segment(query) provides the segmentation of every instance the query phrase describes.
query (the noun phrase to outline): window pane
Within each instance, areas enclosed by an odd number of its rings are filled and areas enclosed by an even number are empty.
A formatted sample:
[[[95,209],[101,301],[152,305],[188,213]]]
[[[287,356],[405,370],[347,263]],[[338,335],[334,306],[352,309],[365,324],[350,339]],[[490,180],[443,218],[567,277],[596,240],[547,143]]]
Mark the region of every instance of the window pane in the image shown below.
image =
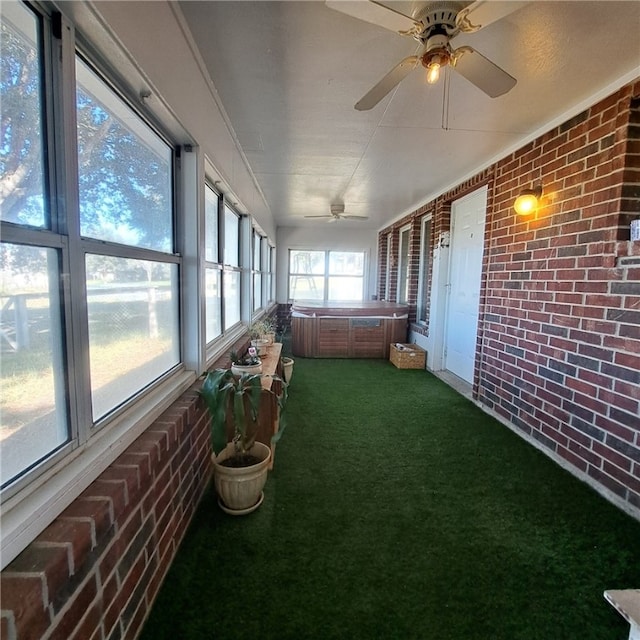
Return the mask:
[[[262,306],[262,296],[261,292],[262,280],[262,275],[259,273],[255,273],[253,277],[253,309],[254,311],[258,309]]]
[[[321,251],[302,251],[292,250],[290,253],[290,274],[323,274],[325,270],[325,252]]]
[[[305,299],[310,300],[324,300],[324,276],[290,276],[290,299],[299,300]]]
[[[329,277],[329,300],[340,301],[350,300],[351,301],[361,301],[363,297],[363,279],[359,277]]]
[[[96,255],[86,255],[90,366],[94,421],[100,418],[145,387],[179,362],[178,281],[178,266],[142,260]]]
[[[40,56],[38,42],[39,24],[35,16],[22,5],[15,2],[3,2],[1,15],[0,98],[2,121],[0,148],[0,215],[2,220],[27,225],[41,227],[48,226],[48,217],[45,212],[43,137],[41,114],[41,79]]]
[[[271,293],[271,273],[266,273],[263,279],[263,305],[264,307],[271,299],[270,291]]]
[[[429,288],[430,284],[429,277],[430,242],[431,226],[431,220],[426,220],[422,226],[422,237],[421,239],[422,247],[420,267],[420,299],[418,313],[418,320],[426,321],[428,316],[428,310]]]
[[[362,276],[364,272],[364,253],[360,252],[336,252],[332,251],[329,255],[329,275],[358,275]]]
[[[221,318],[221,293],[220,289],[221,273],[218,269],[206,269],[205,278],[206,294],[205,292],[206,314],[206,342],[210,342],[222,333]]]
[[[240,321],[240,272],[236,271],[225,271],[223,276],[224,280],[224,293],[225,311],[224,315],[225,321],[225,329],[227,329]]]
[[[231,210],[225,206],[225,219],[224,260],[224,264],[235,266],[239,266],[239,217]]]
[[[398,303],[407,303],[408,299],[409,279],[408,280],[409,272],[408,266],[409,254],[409,229],[401,230],[400,235],[399,260],[400,264],[398,275]]]
[[[253,256],[253,270],[262,270],[261,257],[261,242],[262,238],[258,233],[254,231]]]
[[[209,262],[218,262],[218,205],[219,199],[216,193],[210,187],[206,186],[205,189],[205,260]]]
[[[66,400],[61,313],[58,292],[59,271],[57,251],[50,249],[3,243],[0,247],[0,323],[2,343],[2,363],[0,379],[0,407],[2,419],[0,427],[0,478],[4,485],[69,440]]]
[[[173,252],[172,205],[172,150],[79,58],[76,62],[77,80],[77,121],[80,222],[82,236],[168,252]]]

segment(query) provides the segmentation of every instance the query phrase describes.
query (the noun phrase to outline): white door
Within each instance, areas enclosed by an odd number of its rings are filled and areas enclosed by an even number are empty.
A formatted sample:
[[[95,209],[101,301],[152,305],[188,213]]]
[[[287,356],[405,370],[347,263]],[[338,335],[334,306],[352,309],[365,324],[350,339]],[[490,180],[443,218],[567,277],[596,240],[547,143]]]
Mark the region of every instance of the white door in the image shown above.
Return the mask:
[[[452,203],[451,216],[451,235],[449,281],[448,285],[449,295],[446,325],[445,352],[445,368],[471,384],[473,380],[479,310],[479,304],[486,210],[487,188],[485,187]]]

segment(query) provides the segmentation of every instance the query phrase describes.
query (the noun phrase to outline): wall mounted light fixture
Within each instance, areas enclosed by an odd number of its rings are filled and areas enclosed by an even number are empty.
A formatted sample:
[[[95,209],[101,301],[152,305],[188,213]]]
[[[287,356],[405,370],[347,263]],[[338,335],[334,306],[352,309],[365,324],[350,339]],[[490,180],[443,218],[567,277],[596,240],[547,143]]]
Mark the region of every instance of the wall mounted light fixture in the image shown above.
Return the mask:
[[[537,209],[542,192],[542,185],[540,184],[530,189],[523,190],[514,202],[514,210],[520,215],[526,215],[532,213]]]

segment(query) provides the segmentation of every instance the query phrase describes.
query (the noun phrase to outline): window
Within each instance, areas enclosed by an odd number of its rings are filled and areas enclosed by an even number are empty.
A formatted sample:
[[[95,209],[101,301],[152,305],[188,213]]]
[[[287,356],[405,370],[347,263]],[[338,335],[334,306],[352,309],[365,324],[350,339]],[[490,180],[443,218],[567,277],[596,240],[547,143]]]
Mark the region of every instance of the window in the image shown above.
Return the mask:
[[[431,231],[431,217],[422,219],[421,226],[420,270],[418,287],[419,293],[417,315],[418,322],[427,323],[429,310],[428,311],[430,284],[430,275]]]
[[[223,283],[224,329],[226,330],[241,321],[241,280],[240,257],[240,217],[225,204],[224,209],[224,260]]]
[[[291,250],[289,264],[289,299],[319,300],[328,301],[364,300],[364,252],[330,251],[313,251]]]
[[[175,246],[174,148],[131,107],[78,52],[74,66],[48,54],[51,37],[49,15],[15,2],[2,4],[0,81],[3,124],[0,158],[1,211],[0,222],[0,339],[2,343],[0,457],[4,499],[80,445],[90,440],[96,427],[102,427],[134,397],[139,397],[151,384],[177,370],[181,360],[179,321],[181,260]],[[75,85],[75,118],[55,102]],[[78,152],[75,163],[67,156],[74,151],[74,137]],[[61,113],[53,132],[53,112]]]
[[[205,338],[207,343],[211,342],[222,334],[222,298],[221,294],[222,266],[219,262],[219,206],[220,198],[209,185],[205,185],[205,318]]]
[[[273,290],[275,265],[274,255],[276,251],[269,244],[268,238],[261,235],[257,229],[252,229],[252,243],[253,251],[252,266],[253,288],[253,304],[252,311],[255,312],[262,308],[266,308],[275,298],[275,294]]]
[[[275,247],[269,245],[267,240],[265,239],[267,250],[266,281],[264,284],[264,288],[266,299],[266,303],[268,304],[276,300],[275,289],[276,280],[275,275],[276,264],[275,255]]]
[[[384,299],[390,302],[391,298],[391,283],[392,281],[391,276],[393,263],[392,262],[392,233],[388,233],[386,236],[386,260],[385,283]]]
[[[173,150],[78,56],[76,62],[77,93],[76,98],[80,234],[85,255],[86,295],[92,408],[93,422],[97,421],[180,362],[178,262],[174,256],[173,221]],[[104,252],[104,245],[92,239],[110,243],[109,254]]]
[[[407,226],[400,229],[399,242],[399,256],[398,275],[397,302],[405,304],[408,303],[409,293],[409,258],[410,226]]]
[[[252,262],[253,270],[253,311],[260,309],[265,303],[262,289],[263,275],[263,238],[255,228],[252,232],[253,238],[253,258]]]

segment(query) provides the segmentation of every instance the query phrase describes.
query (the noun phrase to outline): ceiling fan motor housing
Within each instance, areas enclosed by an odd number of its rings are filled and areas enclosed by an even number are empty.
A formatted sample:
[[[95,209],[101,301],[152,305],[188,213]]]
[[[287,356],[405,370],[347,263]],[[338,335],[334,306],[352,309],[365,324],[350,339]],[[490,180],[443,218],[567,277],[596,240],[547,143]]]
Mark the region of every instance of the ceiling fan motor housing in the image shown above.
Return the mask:
[[[444,33],[436,33],[428,38],[426,42],[426,50],[420,59],[422,64],[425,68],[429,68],[430,64],[435,62],[441,66],[445,66],[449,63],[451,56],[451,49],[449,43],[449,36]]]

